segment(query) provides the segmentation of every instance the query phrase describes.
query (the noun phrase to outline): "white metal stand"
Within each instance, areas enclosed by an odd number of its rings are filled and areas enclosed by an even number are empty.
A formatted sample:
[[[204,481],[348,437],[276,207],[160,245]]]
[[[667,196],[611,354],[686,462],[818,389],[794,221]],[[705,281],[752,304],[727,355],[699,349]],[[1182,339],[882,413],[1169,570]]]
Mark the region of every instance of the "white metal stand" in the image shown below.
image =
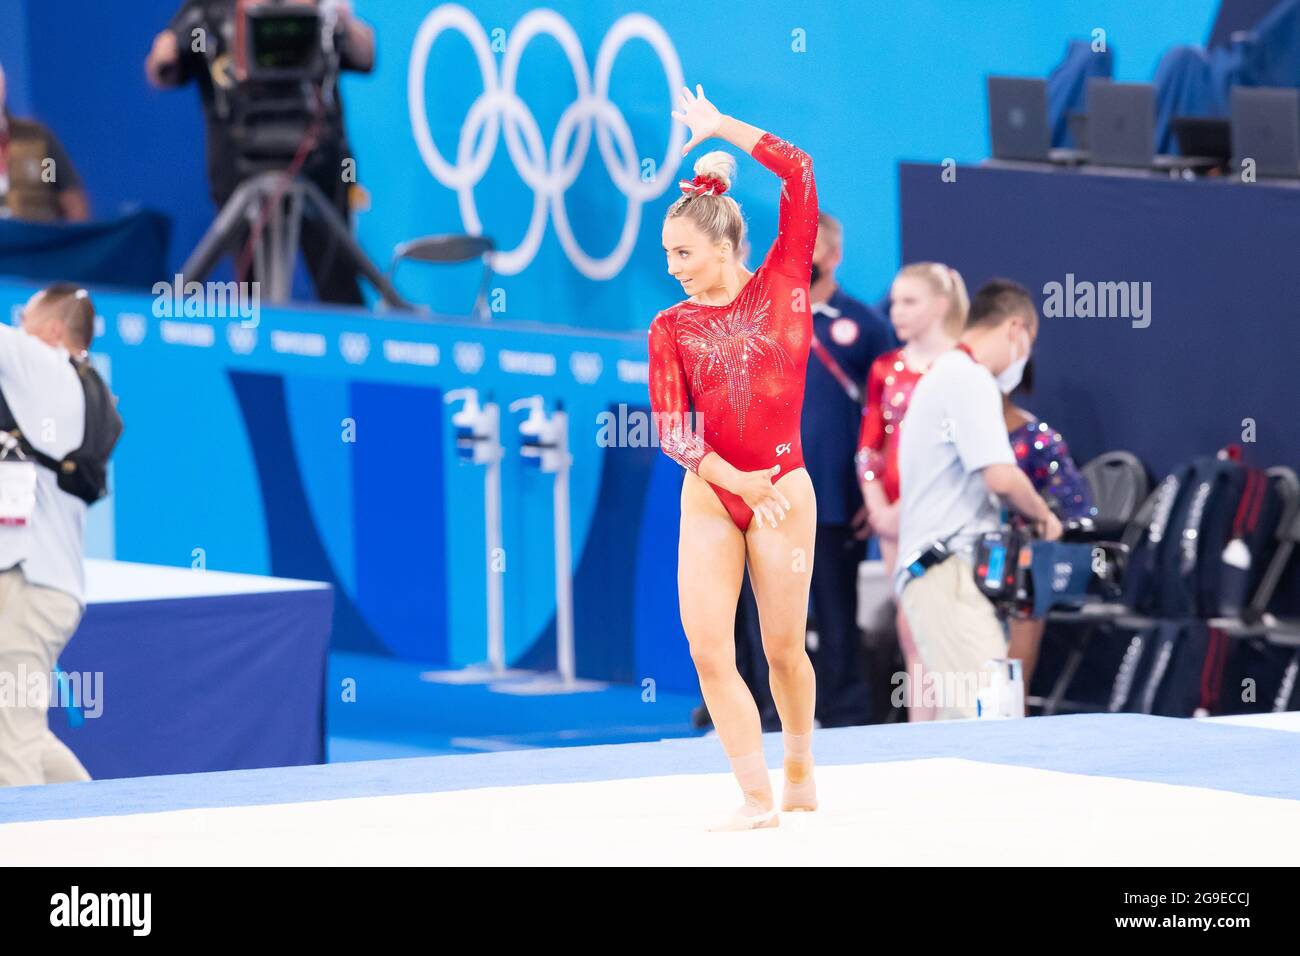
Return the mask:
[[[507,669],[505,661],[503,579],[504,572],[493,566],[496,556],[504,554],[502,546],[501,467],[504,450],[500,440],[499,406],[494,401],[479,407],[477,390],[470,388],[452,390],[443,397],[445,402],[464,401],[464,407],[452,416],[452,421],[457,430],[457,449],[471,451],[468,461],[485,465],[484,492],[487,604],[487,660],[454,670],[423,672],[420,679],[432,682],[463,685],[487,683],[530,676],[531,671]]]
[[[546,416],[542,396],[537,395],[511,402],[510,412],[529,407],[531,412],[519,429],[527,440],[521,450],[526,456],[539,459],[540,471],[554,473],[553,502],[555,552],[556,634],[557,672],[539,674],[529,680],[493,685],[491,689],[498,692],[519,695],[542,695],[599,691],[607,687],[606,683],[576,679],[576,670],[573,616],[571,532],[569,476],[573,459],[569,451],[567,414],[562,409]]]

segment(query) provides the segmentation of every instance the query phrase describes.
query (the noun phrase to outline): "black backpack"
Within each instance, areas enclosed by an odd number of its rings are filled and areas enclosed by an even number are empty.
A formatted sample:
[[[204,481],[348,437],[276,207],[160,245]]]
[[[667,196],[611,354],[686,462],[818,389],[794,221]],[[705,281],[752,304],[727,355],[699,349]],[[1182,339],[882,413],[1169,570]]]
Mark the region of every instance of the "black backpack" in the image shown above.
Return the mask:
[[[17,440],[19,449],[30,459],[54,472],[60,489],[92,505],[107,494],[107,471],[109,459],[124,427],[113,396],[91,364],[73,358],[72,363],[82,385],[85,398],[85,421],[82,445],[61,460],[57,460],[34,449],[21,431],[4,397],[0,391],[0,431],[8,432]]]
[[[1206,544],[1215,546],[1202,563],[1199,587],[1200,615],[1208,618],[1244,616],[1279,545],[1278,531],[1287,503],[1279,481],[1268,471],[1243,466],[1244,478],[1242,490],[1234,512],[1221,516]]]
[[[1169,529],[1175,513],[1180,511],[1195,467],[1188,463],[1173,471],[1157,486],[1147,518],[1138,537],[1132,543],[1125,570],[1123,603],[1138,614],[1149,616],[1159,615],[1162,609],[1161,577],[1169,547]]]
[[[1226,449],[1215,456],[1203,456],[1174,470],[1159,486],[1149,520],[1130,554],[1125,579],[1125,603],[1140,614],[1179,620],[1240,614],[1267,560],[1282,502],[1266,474],[1241,463],[1238,451]]]
[[[1227,535],[1244,490],[1247,470],[1239,462],[1225,456],[1195,458],[1166,530],[1160,575],[1160,615],[1165,618],[1184,619],[1199,617],[1207,599],[1204,590],[1207,566],[1216,565],[1227,543]]]
[[[1236,448],[1228,448],[1216,456],[1197,459],[1170,524],[1161,585],[1161,614],[1166,617],[1207,619],[1222,616],[1234,616],[1243,612],[1277,543],[1276,532],[1283,505],[1279,491],[1266,472],[1244,465]]]

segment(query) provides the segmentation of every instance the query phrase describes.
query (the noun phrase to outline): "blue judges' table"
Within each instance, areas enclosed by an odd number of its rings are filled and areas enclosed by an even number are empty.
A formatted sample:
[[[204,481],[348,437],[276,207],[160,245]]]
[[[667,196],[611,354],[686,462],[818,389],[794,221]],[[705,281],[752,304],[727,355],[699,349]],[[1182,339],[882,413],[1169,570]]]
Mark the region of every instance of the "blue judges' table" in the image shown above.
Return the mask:
[[[324,763],[325,759],[324,693],[334,592],[327,584],[212,571],[188,570],[122,562],[88,560],[87,566],[87,611],[58,664],[78,693],[60,699],[80,706],[51,708],[50,725],[96,779]]]

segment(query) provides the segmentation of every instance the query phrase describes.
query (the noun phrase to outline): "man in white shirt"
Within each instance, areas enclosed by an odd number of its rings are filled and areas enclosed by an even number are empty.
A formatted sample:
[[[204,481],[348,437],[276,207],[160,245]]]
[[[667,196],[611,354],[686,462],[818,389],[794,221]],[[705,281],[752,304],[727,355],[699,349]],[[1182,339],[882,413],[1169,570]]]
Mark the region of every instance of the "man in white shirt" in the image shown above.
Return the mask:
[[[992,603],[978,590],[974,580],[974,545],[980,534],[1000,527],[1000,498],[1037,525],[1043,539],[1059,539],[1062,526],[1018,466],[1009,442],[1002,409],[1002,396],[995,378],[1026,363],[1037,334],[1037,311],[1028,291],[1016,283],[995,278],[975,294],[958,348],[939,357],[917,384],[900,431],[900,557],[893,587],[901,599],[927,674],[939,693],[937,718],[976,717],[974,693],[985,661],[1005,656],[1006,639]],[[951,555],[924,571],[910,560],[940,541]]]
[[[0,786],[19,786],[91,779],[74,754],[54,736],[48,725],[49,674],[80,621],[84,607],[83,554],[86,502],[59,489],[54,472],[36,465],[34,506],[27,517],[10,517],[0,524],[0,683],[0,707]],[[72,286],[56,286],[34,295],[23,310],[21,330],[0,322],[0,391],[20,432],[35,449],[59,461],[82,446],[85,424],[85,395],[71,357],[84,358],[94,333],[94,308],[85,291]],[[13,444],[8,432],[0,435],[0,444]],[[39,693],[35,689],[42,679],[46,683]]]

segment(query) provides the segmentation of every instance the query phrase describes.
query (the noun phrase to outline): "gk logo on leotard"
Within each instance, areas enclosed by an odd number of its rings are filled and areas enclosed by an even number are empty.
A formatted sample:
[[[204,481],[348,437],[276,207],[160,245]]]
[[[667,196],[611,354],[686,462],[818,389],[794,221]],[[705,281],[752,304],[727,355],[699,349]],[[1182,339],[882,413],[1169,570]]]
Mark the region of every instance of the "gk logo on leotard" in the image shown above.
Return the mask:
[[[791,443],[787,442],[788,443],[783,443],[776,446],[776,454],[778,457],[783,454],[790,452],[791,448]]]
[[[431,11],[421,25],[414,42],[408,73],[408,105],[413,135],[426,166],[441,184],[456,190],[465,230],[476,236],[484,231],[472,193],[490,166],[501,130],[516,171],[535,194],[527,232],[515,249],[493,253],[493,268],[502,275],[517,275],[533,261],[544,235],[549,209],[559,241],[572,264],[588,278],[602,280],[616,276],[629,259],[638,234],[643,204],[661,195],[674,182],[685,137],[685,126],[672,122],[667,148],[650,182],[641,179],[639,153],[623,113],[608,100],[611,73],[618,53],[631,39],[644,39],[657,55],[664,70],[669,108],[685,82],[675,48],[658,22],[643,14],[627,14],[616,21],[603,39],[596,57],[594,75],[589,73],[581,43],[570,24],[553,10],[535,9],[526,14],[509,33],[498,78],[496,61],[487,34],[472,12],[457,4],[444,4]],[[437,38],[447,30],[458,30],[470,43],[482,76],[484,90],[468,110],[460,132],[455,165],[448,162],[434,145],[426,105],[426,77],[430,51]],[[614,184],[627,198],[627,215],[614,251],[603,258],[590,257],[574,237],[564,198],[585,163],[594,125],[599,152]],[[525,47],[537,34],[546,34],[557,40],[572,68],[578,96],[561,114],[548,149],[534,115],[515,91],[519,66]]]

